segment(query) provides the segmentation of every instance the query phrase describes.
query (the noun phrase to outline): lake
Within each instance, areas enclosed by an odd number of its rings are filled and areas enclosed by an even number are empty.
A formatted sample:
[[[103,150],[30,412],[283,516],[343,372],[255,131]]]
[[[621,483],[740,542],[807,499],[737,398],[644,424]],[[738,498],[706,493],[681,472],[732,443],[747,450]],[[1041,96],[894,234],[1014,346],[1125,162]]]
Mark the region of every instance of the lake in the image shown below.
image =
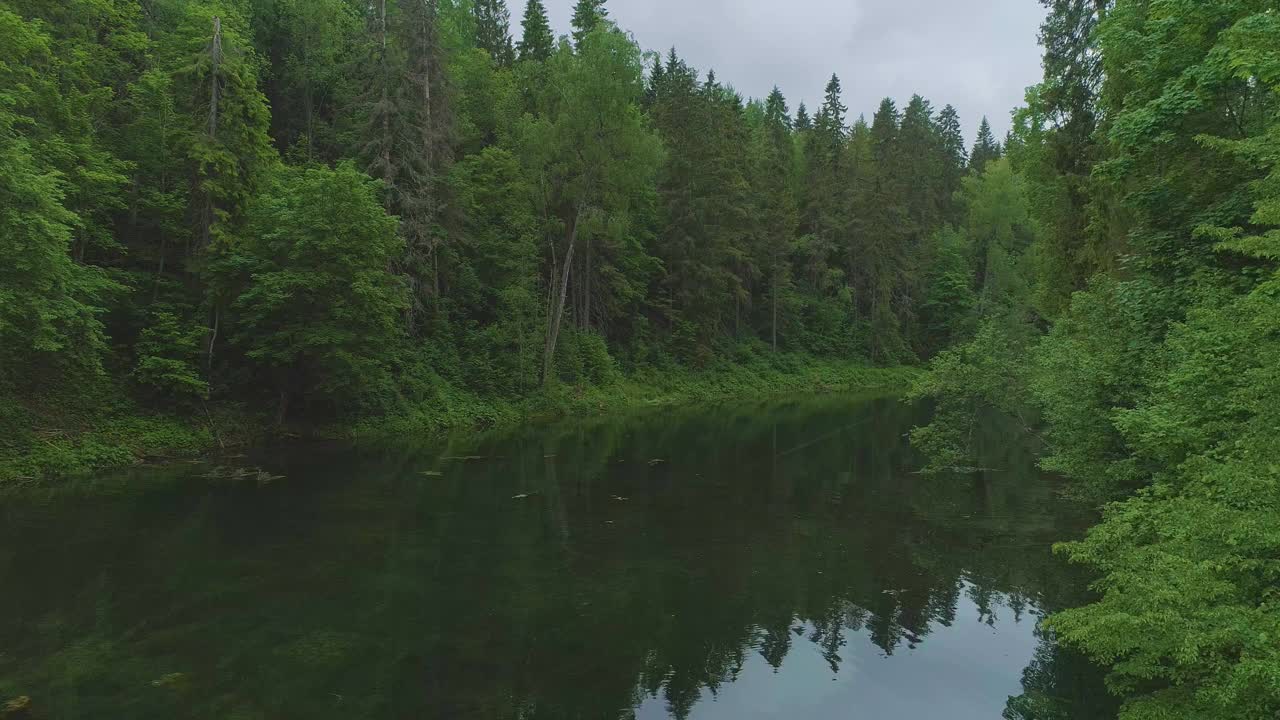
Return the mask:
[[[905,436],[929,411],[890,399],[829,396],[786,401],[647,411],[398,445],[296,446],[208,463],[145,467],[0,501],[0,699],[28,696],[31,718],[272,718],[689,718],[706,720],[760,718],[1099,720],[1115,713],[1095,669],[1036,629],[1044,613],[1083,601],[1089,578],[1051,554],[1051,543],[1078,537],[1096,519],[1091,510],[1060,498],[1058,481],[1035,470],[1032,441],[1000,417],[984,422],[978,433],[982,474],[925,478]]]

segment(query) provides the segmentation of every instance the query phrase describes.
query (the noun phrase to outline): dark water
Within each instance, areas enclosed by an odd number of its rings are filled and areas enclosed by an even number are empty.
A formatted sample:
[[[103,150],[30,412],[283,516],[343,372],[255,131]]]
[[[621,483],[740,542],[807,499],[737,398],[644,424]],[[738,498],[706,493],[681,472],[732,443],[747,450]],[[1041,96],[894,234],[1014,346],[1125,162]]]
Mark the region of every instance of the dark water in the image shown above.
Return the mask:
[[[1111,712],[1095,671],[1036,631],[1043,612],[1079,601],[1086,581],[1049,553],[1050,542],[1077,537],[1093,518],[1056,496],[1054,481],[1035,472],[1026,442],[995,420],[982,429],[986,475],[926,480],[903,436],[923,412],[892,400],[824,399],[644,413],[634,417],[570,422],[419,448],[306,448],[233,462],[285,476],[263,485],[254,479],[206,479],[207,465],[141,469],[78,489],[0,500],[0,698],[29,695],[34,718],[721,718],[1010,719],[1099,720]]]

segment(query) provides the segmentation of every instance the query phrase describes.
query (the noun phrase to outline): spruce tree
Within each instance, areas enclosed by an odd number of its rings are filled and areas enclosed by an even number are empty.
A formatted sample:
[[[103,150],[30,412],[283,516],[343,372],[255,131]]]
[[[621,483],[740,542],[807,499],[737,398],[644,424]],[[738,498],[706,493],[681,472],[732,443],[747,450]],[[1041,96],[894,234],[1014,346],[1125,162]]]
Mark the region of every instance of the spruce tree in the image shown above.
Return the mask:
[[[798,216],[796,200],[791,187],[794,146],[791,139],[791,122],[785,98],[776,86],[766,99],[764,110],[764,133],[761,166],[753,173],[760,210],[759,227],[763,235],[761,245],[762,257],[759,263],[767,278],[768,324],[768,335],[772,351],[777,352],[779,345],[779,330],[784,311],[783,304],[791,289],[791,274],[790,255],[794,247]]]
[[[817,117],[815,125],[817,148],[824,162],[830,163],[833,167],[838,166],[840,153],[847,135],[847,127],[845,123],[845,115],[848,109],[843,103],[841,95],[842,91],[841,82],[837,75],[833,74],[825,89],[824,102]]]
[[[515,54],[510,33],[510,13],[505,0],[476,0],[473,9],[476,32],[476,45],[490,54],[496,64],[500,66],[509,66],[514,62]]]
[[[555,42],[543,0],[528,0],[523,18],[523,28],[522,37],[518,44],[518,54],[521,61],[543,62],[549,59],[553,52]]]
[[[572,17],[573,35],[575,46],[580,46],[584,38],[597,28],[607,17],[608,13],[605,7],[605,0],[578,0]]]
[[[948,104],[939,114],[936,124],[936,132],[939,139],[942,161],[940,184],[941,202],[944,209],[944,219],[949,222],[956,222],[962,209],[954,198],[969,162],[968,153],[965,146],[959,115],[955,108]]]
[[[983,117],[973,149],[970,160],[969,170],[980,174],[985,171],[987,164],[993,160],[999,159],[1002,154],[1000,145],[995,138],[987,117]]]
[[[806,107],[805,103],[801,102],[797,109],[795,124],[795,128],[797,132],[807,132],[813,128],[812,119]]]

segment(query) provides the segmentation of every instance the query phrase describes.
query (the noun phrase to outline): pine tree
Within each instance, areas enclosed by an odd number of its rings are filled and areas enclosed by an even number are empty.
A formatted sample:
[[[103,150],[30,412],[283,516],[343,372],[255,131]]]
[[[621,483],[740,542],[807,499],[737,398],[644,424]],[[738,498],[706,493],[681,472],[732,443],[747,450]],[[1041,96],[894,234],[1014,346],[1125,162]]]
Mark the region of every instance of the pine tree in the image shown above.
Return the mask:
[[[505,0],[475,0],[473,11],[476,30],[476,45],[490,54],[496,64],[500,66],[509,66],[514,62],[515,54],[510,33],[510,13]]]
[[[452,116],[447,100],[445,60],[439,37],[437,0],[415,0],[404,4],[399,25],[400,42],[406,55],[400,87],[401,135],[397,150],[402,155],[403,189],[400,205],[401,227],[406,243],[404,269],[409,276],[412,301],[409,327],[414,331],[420,330],[428,310],[434,306],[442,291],[440,260],[442,234],[439,226],[444,208],[445,177],[452,159]]]
[[[518,44],[518,54],[521,61],[544,62],[551,57],[554,49],[555,42],[543,0],[528,0],[523,18],[523,28],[522,37]]]
[[[936,124],[936,132],[939,138],[943,160],[941,172],[940,185],[941,200],[946,220],[953,223],[958,221],[961,209],[955,199],[955,193],[960,189],[960,180],[964,175],[969,162],[958,113],[952,105],[948,104],[939,114]]]
[[[891,99],[885,98],[874,115],[869,136],[873,168],[871,181],[867,183],[860,203],[864,234],[859,272],[862,276],[861,293],[871,325],[871,356],[879,362],[901,362],[911,357],[902,333],[903,300],[907,295],[909,248],[912,227],[908,208],[906,175],[903,171],[902,116]]]
[[[439,269],[444,187],[443,181],[451,161],[452,116],[446,89],[443,49],[438,37],[436,0],[411,1],[399,7],[377,0],[370,18],[372,56],[367,76],[369,89],[364,99],[366,116],[361,147],[368,174],[382,181],[385,209],[401,218],[400,230],[405,242],[405,254],[396,265],[410,280],[412,303],[407,320],[416,334],[424,331],[428,312],[436,307],[443,288]]]
[[[824,101],[815,122],[817,148],[822,160],[838,168],[840,153],[847,136],[847,127],[845,123],[845,115],[848,109],[843,103],[841,95],[842,91],[840,80],[834,73],[826,86]]]
[[[795,123],[795,128],[797,132],[809,132],[813,127],[812,119],[804,102],[801,102],[797,109]]]
[[[605,6],[605,0],[577,0],[572,19],[573,35],[575,46],[580,46],[584,38],[597,28],[609,15]]]
[[[971,155],[969,168],[970,172],[983,173],[988,163],[1001,157],[1002,153],[1000,145],[995,138],[987,117],[983,117]]]
[[[802,143],[806,161],[801,229],[806,240],[801,249],[803,269],[801,274],[812,294],[824,294],[834,290],[829,270],[833,259],[847,239],[851,220],[850,189],[843,176],[843,160],[848,129],[844,122],[847,109],[842,100],[840,79],[833,74],[826,87],[824,101],[814,121],[812,130],[804,134]]]
[[[940,185],[943,174],[942,144],[935,127],[931,103],[919,95],[913,95],[902,117],[899,139],[900,147],[900,172],[903,176],[913,245],[918,247],[924,236],[941,222],[944,192]]]
[[[756,196],[760,204],[760,230],[763,234],[761,245],[762,257],[759,264],[767,275],[768,317],[768,336],[773,351],[777,353],[779,345],[779,329],[785,310],[782,306],[791,290],[791,270],[790,255],[794,247],[799,212],[791,185],[794,146],[791,137],[791,122],[785,98],[776,86],[766,99],[764,110],[764,130],[760,165],[753,174]]]

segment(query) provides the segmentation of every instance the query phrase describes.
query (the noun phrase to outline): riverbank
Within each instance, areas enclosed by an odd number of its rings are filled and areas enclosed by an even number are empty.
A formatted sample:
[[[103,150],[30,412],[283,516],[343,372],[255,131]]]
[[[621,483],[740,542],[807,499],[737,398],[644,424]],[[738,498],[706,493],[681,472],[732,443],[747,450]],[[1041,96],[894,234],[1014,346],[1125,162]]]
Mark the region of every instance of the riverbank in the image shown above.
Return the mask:
[[[521,399],[487,397],[441,382],[432,401],[399,412],[342,423],[313,424],[303,420],[276,429],[268,413],[229,403],[212,403],[178,412],[151,412],[107,386],[88,394],[77,388],[75,397],[30,399],[0,398],[0,484],[30,483],[97,472],[153,460],[183,459],[264,442],[282,436],[339,439],[358,439],[429,435],[465,428],[485,428],[544,420],[569,415],[604,414],[642,407],[712,402],[732,399],[882,389],[888,392],[906,389],[921,371],[908,367],[878,368],[856,363],[784,355],[776,359],[704,370],[646,368],[599,385],[557,385]]]

